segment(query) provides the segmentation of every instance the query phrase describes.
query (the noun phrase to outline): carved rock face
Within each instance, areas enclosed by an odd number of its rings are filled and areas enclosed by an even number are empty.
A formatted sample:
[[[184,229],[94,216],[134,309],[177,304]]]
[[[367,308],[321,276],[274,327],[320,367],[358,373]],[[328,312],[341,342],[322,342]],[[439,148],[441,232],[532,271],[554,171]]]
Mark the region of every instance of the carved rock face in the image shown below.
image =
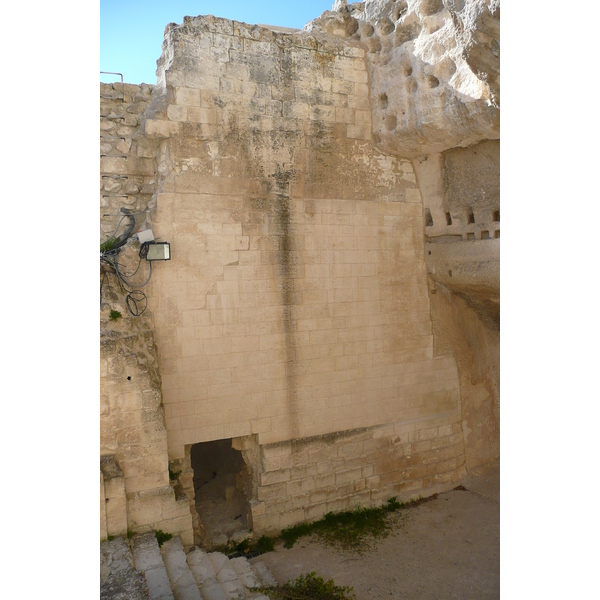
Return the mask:
[[[499,78],[499,0],[368,0],[349,5],[347,11],[339,7],[340,12],[328,11],[307,25],[305,30],[361,40],[366,46],[370,77],[373,111],[373,132],[380,148],[384,151],[411,157],[468,145],[487,139],[498,139],[500,91]],[[377,100],[385,95],[387,99],[385,107]]]

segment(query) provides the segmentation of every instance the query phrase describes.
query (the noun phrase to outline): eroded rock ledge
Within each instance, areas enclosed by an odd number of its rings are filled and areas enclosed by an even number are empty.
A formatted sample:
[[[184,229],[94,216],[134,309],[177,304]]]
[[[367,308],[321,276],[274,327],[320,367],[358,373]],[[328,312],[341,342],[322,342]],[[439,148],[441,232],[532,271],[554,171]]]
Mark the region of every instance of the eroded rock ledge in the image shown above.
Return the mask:
[[[499,114],[500,96],[499,73],[500,48],[499,41],[499,0],[368,0],[348,5],[344,0],[337,0],[332,11],[328,11],[305,26],[304,31],[327,33],[338,37],[356,39],[366,44],[370,79],[374,140],[382,151],[411,157],[444,151],[454,147],[471,145],[485,139],[499,139]]]

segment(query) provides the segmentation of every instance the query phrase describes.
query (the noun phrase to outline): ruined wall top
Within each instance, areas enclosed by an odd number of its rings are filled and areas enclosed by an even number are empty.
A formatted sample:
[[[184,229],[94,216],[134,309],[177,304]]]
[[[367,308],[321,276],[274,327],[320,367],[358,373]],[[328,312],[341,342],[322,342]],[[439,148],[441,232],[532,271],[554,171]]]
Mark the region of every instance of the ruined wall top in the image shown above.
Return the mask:
[[[358,49],[364,49],[368,67],[373,121],[373,140],[382,151],[406,157],[414,157],[469,145],[487,139],[499,139],[499,112],[500,96],[499,73],[499,0],[369,0],[348,5],[347,0],[336,0],[332,11],[327,11],[298,31],[247,24],[211,16],[185,17],[181,26],[171,22],[166,28],[163,54],[157,64],[158,85],[166,87],[164,73],[178,60],[210,59],[221,62],[225,57],[207,55],[210,35],[221,34],[264,43],[264,54],[295,46],[337,55],[357,56]]]

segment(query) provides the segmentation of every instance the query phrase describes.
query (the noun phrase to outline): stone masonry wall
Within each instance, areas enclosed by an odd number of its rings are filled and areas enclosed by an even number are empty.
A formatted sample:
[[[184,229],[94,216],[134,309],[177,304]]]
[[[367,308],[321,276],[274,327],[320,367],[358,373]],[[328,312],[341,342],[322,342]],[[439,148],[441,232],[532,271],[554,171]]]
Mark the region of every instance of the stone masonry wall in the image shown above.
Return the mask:
[[[101,85],[101,242],[114,233],[125,206],[136,214],[136,231],[152,226],[155,237],[171,243],[171,261],[156,264],[147,288],[148,310],[141,318],[110,322],[107,313],[112,307],[126,314],[124,299],[113,286],[101,301],[101,536],[157,528],[180,534],[188,546],[202,527],[194,506],[191,445],[229,437],[246,461],[250,520],[256,533],[269,532],[333,511],[443,491],[498,456],[499,205],[497,192],[498,142],[487,140],[465,149],[451,146],[497,136],[499,86],[474,81],[481,89],[467,116],[447,127],[453,111],[435,111],[436,126],[406,116],[432,103],[464,101],[451,90],[473,77],[457,49],[461,77],[428,72],[425,48],[439,41],[437,59],[447,64],[461,21],[471,33],[484,16],[492,29],[476,65],[496,65],[496,4],[453,10],[414,1],[399,4],[368,2],[326,13],[298,34],[211,17],[186,17],[181,25],[167,25],[155,86]],[[123,266],[136,268],[139,244],[132,240],[121,253]],[[169,467],[182,474],[170,482]]]
[[[153,87],[145,84],[136,85],[117,83],[113,84],[100,84],[100,166],[101,176],[100,189],[101,225],[101,242],[113,232],[120,218],[119,208],[124,207],[135,213],[143,213],[151,206],[156,189],[156,144],[140,135],[140,125],[150,104]]]
[[[169,479],[167,443],[160,377],[153,334],[148,313],[136,319],[129,316],[124,298],[114,277],[109,275],[102,285],[100,333],[101,337],[100,409],[101,447],[101,537],[154,529],[180,534],[186,544],[192,543],[192,521],[186,496],[176,496]],[[156,186],[156,144],[140,135],[140,125],[150,105],[152,87],[140,85],[101,84],[100,123],[101,182],[100,186],[101,226],[101,243],[114,234],[122,218],[121,207],[127,208],[135,214],[136,224],[135,232],[148,226],[148,216]],[[129,243],[118,257],[128,273],[137,265],[139,243]],[[119,311],[124,317],[116,322],[108,320],[110,309]],[[122,233],[128,220],[124,219],[116,235]]]
[[[398,423],[260,446],[261,459],[257,497],[251,501],[252,523],[256,531],[274,532],[299,522],[317,520],[330,511],[350,510],[358,505],[365,506],[381,503],[394,496],[404,501],[448,489],[465,475],[465,451],[459,410],[431,418],[409,420]]]
[[[112,494],[105,490],[106,503],[107,534],[123,534],[129,529],[135,532],[156,529],[180,534],[191,544],[192,521],[186,496],[176,498],[169,480],[167,444],[159,377],[153,337],[145,318],[124,318],[115,323],[110,321],[105,310],[101,330],[101,442],[100,453],[103,461],[102,484],[106,490],[109,481],[116,490]],[[119,524],[116,528],[111,528],[111,517]],[[112,508],[115,502],[119,503],[120,509]]]
[[[145,136],[159,144],[157,205],[152,217],[154,234],[171,243],[172,259],[154,274],[148,288],[160,364],[170,460],[184,460],[187,446],[198,442],[255,435],[264,456],[253,516],[255,530],[279,527],[283,522],[269,506],[274,477],[268,458],[270,445],[293,441],[294,468],[317,469],[309,452],[297,451],[308,437],[307,447],[320,447],[319,437],[393,424],[387,438],[353,460],[372,466],[371,476],[349,463],[343,468],[336,461],[336,447],[331,445],[333,484],[315,483],[314,497],[302,500],[315,514],[327,507],[367,498],[353,498],[368,477],[379,477],[381,492],[367,492],[370,503],[401,489],[422,488],[456,480],[462,464],[453,435],[461,404],[456,364],[451,355],[433,358],[433,341],[423,245],[424,222],[420,194],[411,162],[376,149],[372,142],[369,76],[361,43],[304,34],[290,35],[213,17],[186,18],[181,26],[168,25],[158,70],[159,110],[145,120]],[[426,443],[431,420],[447,432],[423,472],[414,469],[418,455],[396,450],[394,469],[385,472],[382,452],[406,425],[414,437],[405,443]],[[285,519],[302,519],[297,510]]]
[[[500,320],[500,214],[499,141],[487,140],[466,148],[455,148],[442,153],[422,157],[413,161],[423,199],[425,214],[425,258],[430,279],[431,309],[434,337],[434,355],[451,352],[457,361],[461,388],[462,422],[465,439],[466,465],[470,472],[474,472],[499,457],[500,387],[499,324]]]

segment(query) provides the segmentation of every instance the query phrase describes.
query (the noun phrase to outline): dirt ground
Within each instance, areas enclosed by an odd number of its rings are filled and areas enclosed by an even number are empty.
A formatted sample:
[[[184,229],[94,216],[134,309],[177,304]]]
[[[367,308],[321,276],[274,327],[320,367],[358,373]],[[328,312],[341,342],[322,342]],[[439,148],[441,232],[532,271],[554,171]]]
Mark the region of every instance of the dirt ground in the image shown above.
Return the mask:
[[[377,541],[373,549],[362,556],[326,547],[315,538],[300,538],[291,550],[279,544],[274,551],[258,557],[250,562],[263,561],[280,583],[295,578],[301,574],[315,571],[326,580],[334,578],[336,585],[352,586],[358,600],[401,599],[437,599],[484,600],[500,598],[500,470],[498,464],[483,475],[462,482],[467,491],[456,490],[441,494],[435,499],[406,510],[402,523],[389,537]]]

